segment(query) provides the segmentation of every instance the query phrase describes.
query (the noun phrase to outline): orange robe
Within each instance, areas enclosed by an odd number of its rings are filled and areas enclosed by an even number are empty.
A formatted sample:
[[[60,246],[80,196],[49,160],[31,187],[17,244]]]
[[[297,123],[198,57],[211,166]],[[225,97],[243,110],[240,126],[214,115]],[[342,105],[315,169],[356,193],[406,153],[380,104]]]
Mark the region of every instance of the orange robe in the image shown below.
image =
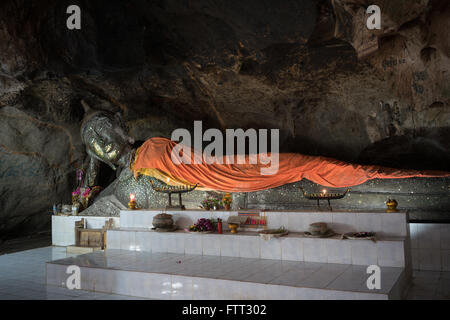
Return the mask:
[[[177,143],[166,138],[150,138],[137,150],[134,162],[131,167],[135,175],[142,174],[158,178],[171,185],[199,184],[198,190],[213,190],[229,192],[250,192],[273,188],[286,184],[296,182],[305,178],[323,186],[340,188],[358,185],[375,178],[384,179],[393,179],[419,177],[450,177],[450,172],[432,171],[402,170],[377,166],[352,164],[325,157],[288,153],[280,153],[278,173],[271,175],[261,175],[261,168],[269,165],[255,164],[235,164],[228,164],[224,159],[223,164],[212,163],[188,164],[175,164],[171,158],[171,151]],[[191,154],[193,159],[195,155],[194,149]]]

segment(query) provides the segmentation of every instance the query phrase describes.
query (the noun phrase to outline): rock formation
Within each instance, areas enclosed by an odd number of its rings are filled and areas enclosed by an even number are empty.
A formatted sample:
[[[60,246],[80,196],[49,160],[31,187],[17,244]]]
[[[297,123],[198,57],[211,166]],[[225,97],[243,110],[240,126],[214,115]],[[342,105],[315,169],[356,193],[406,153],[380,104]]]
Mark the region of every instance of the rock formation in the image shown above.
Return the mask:
[[[177,127],[191,128],[194,120],[203,120],[204,128],[280,128],[282,151],[328,156],[347,161],[407,168],[450,170],[450,39],[448,35],[450,20],[450,7],[447,0],[290,0],[279,3],[262,0],[198,1],[162,0],[158,1],[7,0],[0,2],[0,231],[3,235],[47,228],[53,202],[70,202],[70,193],[75,184],[75,169],[82,165],[86,156],[79,133],[83,110],[79,101],[83,99],[96,108],[124,114],[132,138],[139,142],[153,136],[168,136]],[[404,185],[362,186],[361,192],[392,192],[400,188],[406,194],[417,191],[429,200],[433,218],[448,217],[449,180]],[[82,30],[68,30],[66,8],[72,4],[80,5],[82,15]],[[372,4],[381,7],[381,30],[367,30],[365,9]],[[116,178],[111,170],[105,166],[101,183],[105,187]],[[250,205],[257,195],[246,195]],[[426,219],[426,213],[416,218]]]

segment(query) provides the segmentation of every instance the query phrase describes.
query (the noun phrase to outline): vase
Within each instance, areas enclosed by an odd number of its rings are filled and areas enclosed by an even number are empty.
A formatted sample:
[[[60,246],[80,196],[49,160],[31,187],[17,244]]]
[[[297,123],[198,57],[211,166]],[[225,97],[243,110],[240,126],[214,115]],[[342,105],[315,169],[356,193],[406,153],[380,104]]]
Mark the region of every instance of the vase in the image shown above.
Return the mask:
[[[239,225],[238,224],[230,223],[229,222],[228,226],[232,234],[236,234],[237,233],[237,229]]]
[[[171,214],[160,213],[160,214],[155,215],[152,222],[153,226],[156,228],[168,229],[173,227],[174,222]]]
[[[394,199],[389,199],[386,203],[387,208],[386,212],[390,213],[394,212],[398,212],[397,208],[398,204],[396,200]]]

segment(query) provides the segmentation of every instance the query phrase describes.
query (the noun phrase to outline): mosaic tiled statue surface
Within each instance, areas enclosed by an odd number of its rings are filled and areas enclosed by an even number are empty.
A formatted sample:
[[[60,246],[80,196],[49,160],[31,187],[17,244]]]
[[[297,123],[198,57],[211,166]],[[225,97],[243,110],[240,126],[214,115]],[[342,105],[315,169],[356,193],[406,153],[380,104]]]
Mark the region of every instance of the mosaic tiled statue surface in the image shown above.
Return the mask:
[[[85,166],[86,172],[85,185],[95,186],[100,167],[99,163],[104,162],[117,172],[117,179],[103,191],[93,205],[84,211],[83,215],[118,215],[120,209],[124,209],[128,201],[130,192],[135,194],[139,208],[163,208],[167,203],[167,196],[153,191],[150,180],[161,183],[154,178],[146,176],[140,176],[135,179],[129,165],[134,153],[132,145],[134,139],[128,136],[119,114],[114,115],[106,112],[93,110],[86,103],[82,102],[86,113],[81,129],[82,140],[85,144],[88,156]],[[410,179],[397,179],[388,181],[375,179],[353,188],[351,193],[345,198],[332,204],[336,208],[353,210],[368,209],[379,209],[384,208],[384,203],[388,197],[395,197],[403,209],[411,209],[412,218],[420,217],[422,212],[426,211],[429,217],[434,213],[438,219],[442,218],[442,214],[450,204],[449,197],[444,196],[450,191],[445,186],[446,178],[421,179],[414,178]],[[233,194],[233,208],[297,209],[315,206],[315,203],[304,198],[299,190],[300,186],[316,191],[320,186],[305,179],[299,182],[284,185],[277,188],[254,192]],[[208,194],[207,192],[195,191],[183,196],[185,207],[193,209],[198,208],[200,203]],[[435,194],[430,196],[430,190],[434,190]]]

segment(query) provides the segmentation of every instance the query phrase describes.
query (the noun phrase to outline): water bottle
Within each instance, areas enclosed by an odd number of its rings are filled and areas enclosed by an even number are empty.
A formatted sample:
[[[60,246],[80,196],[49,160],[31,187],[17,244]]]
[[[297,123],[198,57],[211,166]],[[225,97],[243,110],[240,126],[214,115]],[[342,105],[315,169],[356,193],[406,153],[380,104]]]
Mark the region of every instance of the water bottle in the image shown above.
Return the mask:
[[[56,215],[57,213],[57,205],[55,204],[53,204],[53,215]]]
[[[218,233],[221,234],[223,233],[222,224],[222,219],[218,218],[217,221],[218,219],[217,225],[218,229]]]

